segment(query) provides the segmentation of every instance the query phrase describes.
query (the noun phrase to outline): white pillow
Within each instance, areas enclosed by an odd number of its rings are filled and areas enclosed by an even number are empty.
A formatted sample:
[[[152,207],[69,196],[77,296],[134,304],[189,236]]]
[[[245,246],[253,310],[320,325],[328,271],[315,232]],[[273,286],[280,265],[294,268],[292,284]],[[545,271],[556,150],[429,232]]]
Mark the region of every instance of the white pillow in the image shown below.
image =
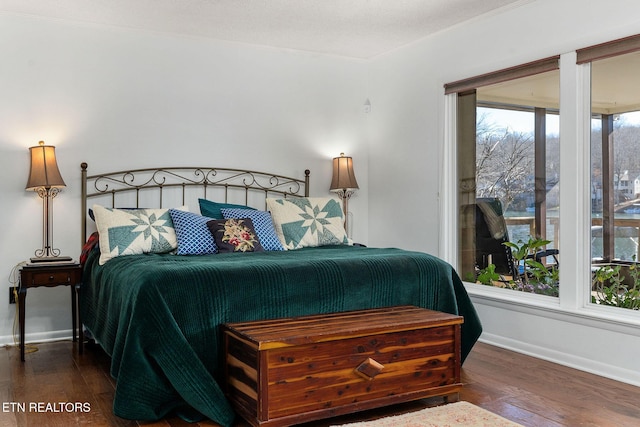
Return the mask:
[[[102,265],[112,258],[120,256],[147,253],[164,253],[177,249],[177,239],[173,223],[168,209],[122,209],[108,208],[98,205],[92,207],[99,236],[99,242],[101,254],[98,264]],[[177,209],[188,211],[188,207],[184,206]]]
[[[267,198],[267,208],[271,213],[276,233],[282,244],[287,249],[296,249],[304,247],[344,244],[352,244],[345,231],[343,213],[340,203],[334,198],[297,198],[275,199]]]

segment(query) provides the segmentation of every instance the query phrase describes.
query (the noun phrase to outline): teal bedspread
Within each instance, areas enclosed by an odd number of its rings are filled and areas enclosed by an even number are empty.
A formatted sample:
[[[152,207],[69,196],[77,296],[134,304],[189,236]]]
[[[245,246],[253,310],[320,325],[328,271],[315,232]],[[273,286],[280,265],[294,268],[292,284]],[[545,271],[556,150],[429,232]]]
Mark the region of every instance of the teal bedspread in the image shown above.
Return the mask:
[[[232,425],[234,414],[218,384],[221,374],[221,341],[219,325],[228,322],[274,318],[409,304],[465,316],[462,331],[463,359],[468,354],[481,332],[478,316],[458,276],[450,265],[430,255],[402,250],[341,246],[327,246],[292,251],[186,256],[148,254],[118,257],[99,267],[97,253],[92,253],[86,263],[80,301],[83,324],[111,357],[111,374],[117,381],[113,410],[121,418],[154,421],[172,413],[192,422],[206,417],[224,426]]]

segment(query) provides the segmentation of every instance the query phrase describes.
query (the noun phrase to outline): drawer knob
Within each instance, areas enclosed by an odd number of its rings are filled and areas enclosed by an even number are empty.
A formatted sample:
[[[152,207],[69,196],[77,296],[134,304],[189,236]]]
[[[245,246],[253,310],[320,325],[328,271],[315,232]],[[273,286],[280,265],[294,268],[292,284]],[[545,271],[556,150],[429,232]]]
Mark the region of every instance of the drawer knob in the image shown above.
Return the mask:
[[[368,358],[355,368],[355,373],[364,378],[368,380],[373,380],[377,375],[381,373],[385,366],[371,358]]]
[[[52,275],[50,276],[49,277],[49,281],[54,281],[55,279],[56,278]]]

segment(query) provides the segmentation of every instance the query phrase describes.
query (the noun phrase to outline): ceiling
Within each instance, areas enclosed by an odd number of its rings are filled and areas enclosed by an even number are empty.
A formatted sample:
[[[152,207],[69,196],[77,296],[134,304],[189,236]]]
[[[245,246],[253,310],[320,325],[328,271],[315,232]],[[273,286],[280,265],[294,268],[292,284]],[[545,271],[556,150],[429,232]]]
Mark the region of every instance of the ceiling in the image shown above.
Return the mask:
[[[460,23],[505,7],[518,6],[533,0],[0,0],[0,11],[159,32],[198,36],[207,38],[364,59],[375,57]]]
[[[614,114],[640,110],[639,94],[640,86],[640,52],[633,52],[606,59],[592,62],[592,111],[604,114]]]
[[[209,38],[220,40],[363,59],[372,58],[424,38],[435,33],[485,14],[498,13],[503,9],[521,6],[535,0],[0,0],[0,13],[4,12],[132,29]],[[593,94],[594,110],[605,113],[615,113],[640,109],[637,99],[636,75],[640,74],[640,53],[594,63],[594,89]],[[559,108],[559,73],[555,71],[482,88],[477,93],[482,101]]]

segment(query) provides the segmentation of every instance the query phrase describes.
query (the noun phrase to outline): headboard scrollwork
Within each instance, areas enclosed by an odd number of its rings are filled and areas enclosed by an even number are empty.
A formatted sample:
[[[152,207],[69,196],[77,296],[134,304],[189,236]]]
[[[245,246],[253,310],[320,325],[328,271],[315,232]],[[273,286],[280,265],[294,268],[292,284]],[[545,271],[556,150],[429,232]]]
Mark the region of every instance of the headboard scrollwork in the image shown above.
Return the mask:
[[[227,203],[239,203],[257,208],[266,207],[266,197],[309,197],[309,182],[310,170],[305,170],[304,180],[276,174],[240,169],[201,167],[174,167],[137,169],[92,175],[87,174],[88,165],[83,161],[81,168],[82,245],[87,239],[87,210],[94,202],[109,207],[135,207],[159,208],[183,205],[193,205],[200,197]]]

